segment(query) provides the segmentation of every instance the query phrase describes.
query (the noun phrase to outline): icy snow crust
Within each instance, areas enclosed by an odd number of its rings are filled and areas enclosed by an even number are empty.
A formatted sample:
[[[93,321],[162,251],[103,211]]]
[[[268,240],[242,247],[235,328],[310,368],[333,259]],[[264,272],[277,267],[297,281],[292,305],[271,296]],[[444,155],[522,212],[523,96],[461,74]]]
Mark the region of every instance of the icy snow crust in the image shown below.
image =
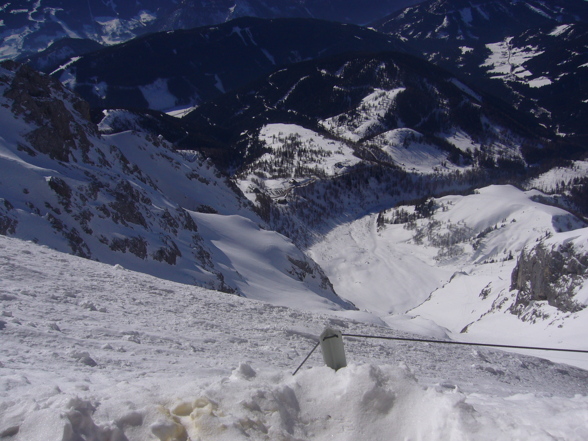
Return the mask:
[[[33,441],[94,439],[117,440],[328,440],[408,440],[511,440],[586,439],[588,435],[588,372],[527,356],[481,349],[345,338],[349,366],[336,372],[324,366],[317,352],[294,378],[291,373],[313,346],[325,324],[349,333],[393,335],[389,329],[319,314],[299,311],[180,284],[64,254],[27,242],[0,235],[0,434],[4,439]]]

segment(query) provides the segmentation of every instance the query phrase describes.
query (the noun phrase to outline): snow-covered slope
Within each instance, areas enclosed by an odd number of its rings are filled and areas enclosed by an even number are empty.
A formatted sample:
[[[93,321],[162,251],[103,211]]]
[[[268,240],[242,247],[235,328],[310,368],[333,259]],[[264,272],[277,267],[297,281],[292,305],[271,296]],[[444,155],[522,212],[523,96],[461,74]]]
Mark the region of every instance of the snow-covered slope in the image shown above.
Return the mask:
[[[69,441],[83,439],[125,440],[129,441],[314,439],[369,440],[500,440],[587,439],[588,372],[531,357],[481,349],[345,338],[348,366],[336,372],[324,366],[317,352],[295,377],[292,373],[314,345],[325,325],[350,333],[392,335],[386,328],[351,321],[345,318],[308,313],[162,280],[114,266],[60,253],[32,243],[0,235],[0,437],[13,441]]]
[[[255,298],[273,299],[279,304],[315,309],[322,307],[328,310],[353,307],[338,298],[320,268],[283,236],[268,230],[246,201],[210,162],[194,151],[177,152],[167,143],[156,137],[129,131],[102,136],[89,120],[85,103],[51,79],[9,62],[2,70],[2,93],[0,153],[0,233],[44,244],[58,250],[144,272],[174,281],[209,287]]]
[[[335,229],[320,243],[311,248],[310,255],[323,267],[341,296],[353,302],[359,308],[377,314],[392,327],[438,337],[449,335],[459,339],[517,345],[565,347],[586,349],[583,336],[587,331],[586,287],[588,283],[584,266],[585,252],[582,246],[576,245],[579,262],[573,273],[584,276],[572,282],[562,269],[556,270],[557,292],[562,302],[569,298],[573,307],[563,307],[556,301],[538,298],[522,305],[525,297],[510,279],[524,249],[528,253],[541,242],[550,250],[557,244],[568,244],[567,255],[572,238],[585,240],[588,235],[586,224],[564,210],[533,201],[542,194],[537,191],[524,192],[510,186],[491,186],[466,196],[448,196],[428,201],[418,206],[399,207],[366,217]],[[528,274],[536,285],[530,288],[539,295],[538,284],[549,283]],[[573,362],[588,368],[588,360],[581,357]]]

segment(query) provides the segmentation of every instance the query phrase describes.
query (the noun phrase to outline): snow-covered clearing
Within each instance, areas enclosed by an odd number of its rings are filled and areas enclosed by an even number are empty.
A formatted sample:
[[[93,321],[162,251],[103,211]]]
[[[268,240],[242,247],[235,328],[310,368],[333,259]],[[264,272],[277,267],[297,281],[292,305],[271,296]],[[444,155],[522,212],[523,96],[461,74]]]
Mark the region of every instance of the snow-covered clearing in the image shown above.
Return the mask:
[[[382,128],[382,119],[383,119],[399,93],[405,90],[405,88],[395,88],[397,89],[387,90],[377,89],[373,92],[365,97],[357,108],[353,115],[347,114],[338,115],[320,122],[324,127],[332,133],[343,138],[353,141],[358,141],[373,134]]]
[[[535,188],[541,191],[551,193],[557,191],[558,185],[568,186],[574,179],[581,178],[588,176],[588,161],[575,161],[568,167],[557,167],[553,168],[547,172],[542,174],[536,178],[532,179],[527,185],[528,188]]]
[[[422,137],[420,133],[408,128],[400,128],[387,131],[382,134],[375,137],[371,140],[374,144],[381,146],[381,149],[389,155],[395,162],[399,166],[406,170],[422,173],[431,173],[436,170],[446,170],[458,168],[447,160],[448,154],[435,146],[419,141]]]
[[[358,334],[392,335],[389,329],[332,316],[303,312],[168,281],[68,255],[13,238],[0,236],[0,438],[12,441],[135,440],[328,440],[408,440],[508,440],[586,439],[588,435],[588,372],[535,358],[482,349],[345,338],[349,366],[337,372],[324,366],[317,352],[295,377],[291,374],[313,346],[325,325]]]
[[[531,87],[540,87],[550,84],[552,81],[544,77],[529,80],[534,75],[524,67],[525,63],[535,57],[544,53],[536,47],[529,46],[521,47],[514,47],[511,42],[512,38],[508,37],[505,41],[485,45],[491,53],[482,66],[488,68],[488,73],[493,74],[492,78],[502,78],[511,81],[521,81],[528,82]]]

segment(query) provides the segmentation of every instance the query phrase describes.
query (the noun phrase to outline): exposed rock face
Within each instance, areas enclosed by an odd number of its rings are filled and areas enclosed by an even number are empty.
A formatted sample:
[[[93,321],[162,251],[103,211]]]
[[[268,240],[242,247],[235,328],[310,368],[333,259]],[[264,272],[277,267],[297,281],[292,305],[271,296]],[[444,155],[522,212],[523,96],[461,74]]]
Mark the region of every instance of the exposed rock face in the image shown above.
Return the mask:
[[[526,308],[534,301],[547,301],[549,305],[553,306],[563,312],[577,312],[587,307],[574,299],[578,287],[585,283],[588,278],[588,255],[575,249],[572,241],[563,244],[549,245],[540,244],[529,250],[523,250],[511,277],[511,289],[518,291],[517,298],[510,311],[521,317],[525,312]]]
[[[13,217],[8,214],[14,208],[10,202],[0,197],[0,208],[4,208],[4,210],[0,210],[0,235],[5,235],[14,234],[18,221]]]
[[[205,286],[233,291],[225,285],[221,274],[212,261],[201,257],[210,255],[198,233],[197,225],[189,213],[174,200],[167,197],[155,183],[159,176],[146,174],[138,164],[156,163],[163,174],[166,169],[184,169],[196,176],[202,165],[200,161],[187,162],[167,144],[136,134],[121,142],[100,134],[96,125],[91,122],[89,105],[49,76],[38,73],[27,66],[10,61],[0,63],[0,97],[6,121],[14,117],[14,133],[2,133],[9,140],[14,140],[15,145],[2,138],[5,148],[15,150],[11,159],[2,158],[12,170],[0,184],[10,181],[10,186],[0,185],[0,234],[12,235],[44,243],[43,231],[50,231],[56,248],[82,257],[110,261],[124,260],[131,266],[133,261],[138,269],[155,261],[170,266],[180,265],[182,257],[184,267],[192,265],[207,274]],[[177,184],[189,188],[193,179],[178,172]],[[213,187],[199,182],[194,184],[195,192]],[[129,160],[122,150],[134,155],[136,162]],[[11,132],[12,124],[6,123],[6,132]],[[227,196],[238,204],[237,195]],[[147,153],[137,154],[133,149]],[[196,201],[188,205],[198,205]]]
[[[72,149],[79,149],[86,154],[91,146],[86,133],[97,133],[94,125],[90,124],[90,109],[87,103],[63,88],[48,76],[39,73],[27,66],[10,61],[2,62],[2,67],[15,73],[11,79],[4,78],[0,81],[11,81],[4,96],[12,101],[12,110],[15,115],[23,115],[26,121],[37,127],[27,135],[27,139],[33,148],[39,152],[48,155],[53,159],[69,162]]]

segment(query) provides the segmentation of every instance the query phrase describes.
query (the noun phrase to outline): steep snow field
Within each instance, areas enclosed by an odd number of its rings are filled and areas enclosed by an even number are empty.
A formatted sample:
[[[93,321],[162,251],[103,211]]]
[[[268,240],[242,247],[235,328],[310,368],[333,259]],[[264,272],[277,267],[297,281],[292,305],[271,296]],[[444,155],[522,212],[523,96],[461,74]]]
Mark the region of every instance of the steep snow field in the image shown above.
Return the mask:
[[[533,305],[545,316],[524,322],[507,310],[515,300],[515,293],[510,291],[511,275],[521,250],[549,237],[554,241],[569,241],[567,234],[586,238],[588,234],[584,224],[564,210],[535,202],[533,198],[542,194],[536,190],[524,192],[511,186],[490,186],[467,196],[447,196],[434,200],[437,209],[432,218],[419,220],[410,228],[405,224],[385,224],[383,228],[378,228],[375,214],[341,226],[331,232],[324,241],[312,247],[309,255],[324,268],[340,297],[353,302],[358,308],[375,314],[393,328],[440,338],[446,336],[461,340],[515,345],[588,349],[584,337],[588,331],[588,313],[586,309],[578,313],[563,313],[545,303]],[[544,357],[588,368],[588,356],[553,353],[541,353]],[[583,286],[575,298],[585,305]],[[391,217],[395,209],[383,213],[384,217]]]
[[[522,355],[476,348],[345,338],[348,366],[336,372],[324,366],[317,352],[295,377],[291,374],[314,345],[325,325],[353,334],[403,335],[385,328],[339,317],[296,310],[154,278],[140,273],[60,253],[32,243],[0,235],[0,438],[12,441],[135,440],[330,440],[444,440],[448,439],[473,440],[583,440],[588,438],[588,372]]]

